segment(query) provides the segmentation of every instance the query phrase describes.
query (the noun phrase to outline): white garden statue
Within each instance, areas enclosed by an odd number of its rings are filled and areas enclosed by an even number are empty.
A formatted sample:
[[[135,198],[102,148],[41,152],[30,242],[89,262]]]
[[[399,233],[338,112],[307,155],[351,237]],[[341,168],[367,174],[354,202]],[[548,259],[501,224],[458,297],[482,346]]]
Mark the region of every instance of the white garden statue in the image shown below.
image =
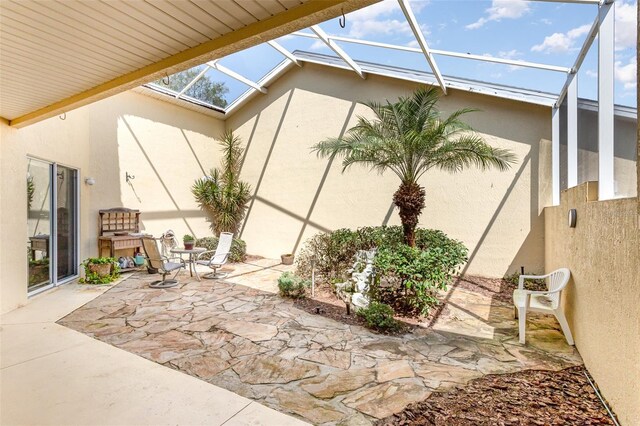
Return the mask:
[[[369,290],[374,271],[373,264],[377,249],[370,250],[361,250],[356,253],[355,257],[355,261],[352,267],[347,272],[351,273],[351,278],[346,282],[336,284],[336,290],[337,294],[346,304],[355,306],[357,308],[366,308],[369,304]]]

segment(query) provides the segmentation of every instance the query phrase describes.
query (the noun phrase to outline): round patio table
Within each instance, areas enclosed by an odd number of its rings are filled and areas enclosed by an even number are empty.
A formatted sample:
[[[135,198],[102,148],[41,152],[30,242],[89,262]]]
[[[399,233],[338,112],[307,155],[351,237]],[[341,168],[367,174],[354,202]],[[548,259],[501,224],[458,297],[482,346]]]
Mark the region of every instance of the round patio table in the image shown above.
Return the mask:
[[[193,277],[193,270],[195,270],[195,260],[196,260],[195,256],[206,251],[208,249],[201,247],[194,247],[193,249],[177,248],[170,249],[171,253],[183,255],[181,254],[188,254],[189,258],[188,260],[190,276]],[[196,270],[196,279],[200,282],[200,278]],[[191,268],[193,264],[193,269]]]

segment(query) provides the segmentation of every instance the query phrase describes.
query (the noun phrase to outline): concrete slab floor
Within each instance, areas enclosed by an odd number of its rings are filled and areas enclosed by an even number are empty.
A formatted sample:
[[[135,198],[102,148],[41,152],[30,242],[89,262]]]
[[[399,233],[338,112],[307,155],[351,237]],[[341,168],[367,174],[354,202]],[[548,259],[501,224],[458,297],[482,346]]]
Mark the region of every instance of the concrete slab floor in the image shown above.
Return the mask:
[[[204,424],[211,425],[301,425],[305,423],[216,386],[134,355],[54,323],[59,319],[103,293],[111,286],[83,286],[68,284],[35,297],[25,306],[0,316],[0,424],[13,425],[81,424],[86,425]]]

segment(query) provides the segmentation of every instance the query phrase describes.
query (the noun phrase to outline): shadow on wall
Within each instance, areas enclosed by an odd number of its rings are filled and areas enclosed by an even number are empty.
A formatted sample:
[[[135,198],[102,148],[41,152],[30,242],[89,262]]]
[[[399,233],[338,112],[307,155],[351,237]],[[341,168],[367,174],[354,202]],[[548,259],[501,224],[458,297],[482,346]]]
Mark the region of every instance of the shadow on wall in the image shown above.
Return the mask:
[[[141,229],[156,236],[169,229],[173,229],[180,235],[187,233],[202,236],[211,234],[205,216],[196,204],[190,190],[194,180],[203,176],[207,170],[217,163],[218,147],[215,141],[224,129],[224,123],[214,118],[190,111],[138,94],[127,92],[92,105],[92,116],[101,118],[91,120],[91,169],[83,172],[96,178],[96,185],[90,189],[92,194],[88,218],[91,230],[97,230],[88,235],[90,253],[97,245],[98,210],[115,207],[127,207],[141,210]],[[125,175],[135,176],[127,182]]]
[[[252,182],[254,193],[241,234],[251,247],[257,238],[279,243],[278,249],[295,251],[299,250],[310,230],[324,231],[338,228],[399,223],[391,197],[398,184],[394,176],[379,177],[363,168],[354,168],[344,175],[329,161],[317,167],[312,161],[320,162],[310,150],[312,144],[326,137],[342,135],[360,110],[356,102],[372,99],[382,101],[406,95],[419,86],[414,84],[373,76],[363,81],[342,70],[327,72],[324,68],[306,64],[305,71],[293,70],[272,85],[267,96],[256,99],[229,118],[226,124],[248,139],[242,174]],[[498,260],[503,269],[488,274],[495,276],[512,272],[521,265],[532,265],[533,270],[543,267],[543,223],[539,213],[539,171],[540,139],[550,135],[550,119],[545,108],[521,104],[480,95],[454,92],[442,100],[443,113],[473,104],[488,111],[469,115],[468,123],[491,140],[517,147],[521,159],[511,172],[505,173],[501,178],[488,174],[469,184],[474,178],[467,175],[467,187],[460,193],[458,179],[465,179],[466,172],[455,176],[456,182],[452,185],[452,176],[434,171],[427,174],[421,184],[427,188],[428,204],[422,217],[421,226],[440,228],[453,237],[465,241],[471,253],[466,272],[480,259],[486,264],[493,251],[500,251],[503,244],[509,247],[507,254],[503,249]],[[373,199],[369,204],[351,202],[354,193],[360,186],[370,193],[358,200]],[[290,218],[288,230],[278,222],[279,213]],[[531,115],[533,121],[528,129],[522,129],[522,124]],[[269,220],[260,217],[263,213],[270,216]],[[519,210],[515,213],[511,212],[515,205]],[[516,230],[511,234],[503,229]]]

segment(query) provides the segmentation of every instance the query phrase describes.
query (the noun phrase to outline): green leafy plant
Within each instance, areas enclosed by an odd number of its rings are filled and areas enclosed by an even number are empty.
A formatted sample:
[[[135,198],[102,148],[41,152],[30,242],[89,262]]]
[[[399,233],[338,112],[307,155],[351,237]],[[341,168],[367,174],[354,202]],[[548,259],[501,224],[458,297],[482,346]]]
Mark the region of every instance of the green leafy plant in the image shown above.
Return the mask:
[[[405,245],[400,245],[391,249],[387,247],[380,248],[373,263],[378,277],[372,290],[376,298],[398,304],[408,310],[416,310],[421,314],[427,314],[430,308],[438,303],[437,290],[445,290],[452,280],[458,268],[466,257],[466,249],[457,249],[449,250],[438,245],[425,250]]]
[[[216,234],[223,232],[230,232],[236,235],[244,218],[248,203],[251,197],[251,188],[249,184],[240,180],[240,170],[244,151],[240,138],[235,136],[232,131],[226,131],[220,142],[223,154],[221,167],[212,169],[209,175],[195,181],[192,187],[192,192],[201,209],[207,212],[210,216],[212,229]]]
[[[310,281],[297,276],[290,272],[284,272],[278,279],[278,286],[280,295],[284,297],[297,298],[304,298],[306,293],[306,289],[310,286]]]
[[[234,238],[232,241],[231,250],[229,261],[235,263],[239,262],[243,262],[246,258],[246,244],[243,240]],[[197,239],[195,245],[198,247],[203,247],[209,250],[215,250],[218,244],[219,237],[214,236]],[[207,258],[207,255],[204,255],[203,258]]]
[[[112,257],[98,257],[96,258],[87,258],[80,264],[84,267],[85,273],[85,277],[79,280],[80,283],[95,284],[107,284],[112,282],[120,276],[120,268],[117,259]],[[91,265],[110,265],[109,273],[102,275],[96,271],[92,270]]]
[[[28,210],[30,210],[33,202],[35,191],[35,185],[34,180],[32,176],[27,177],[27,190],[28,206]]]
[[[418,182],[421,176],[432,168],[453,172],[458,172],[473,165],[483,169],[496,166],[499,170],[507,170],[516,158],[510,151],[490,146],[464,122],[459,117],[475,110],[462,108],[444,119],[436,106],[439,99],[438,88],[420,88],[408,98],[400,98],[394,104],[388,101],[384,104],[373,102],[363,103],[376,115],[373,120],[359,116],[357,124],[348,131],[344,137],[327,139],[315,145],[313,149],[320,157],[331,158],[342,157],[343,172],[355,164],[361,164],[382,173],[390,169],[401,181],[399,189],[393,194],[393,202],[398,207],[406,245],[416,246],[415,230],[425,203],[425,192]]]
[[[359,309],[356,314],[365,320],[367,327],[380,331],[396,331],[400,329],[401,325],[394,317],[395,313],[392,307],[386,304],[377,302],[371,302],[368,307]]]
[[[195,239],[192,235],[188,234],[185,234],[183,237],[183,241],[186,242],[196,241],[195,240]]]

